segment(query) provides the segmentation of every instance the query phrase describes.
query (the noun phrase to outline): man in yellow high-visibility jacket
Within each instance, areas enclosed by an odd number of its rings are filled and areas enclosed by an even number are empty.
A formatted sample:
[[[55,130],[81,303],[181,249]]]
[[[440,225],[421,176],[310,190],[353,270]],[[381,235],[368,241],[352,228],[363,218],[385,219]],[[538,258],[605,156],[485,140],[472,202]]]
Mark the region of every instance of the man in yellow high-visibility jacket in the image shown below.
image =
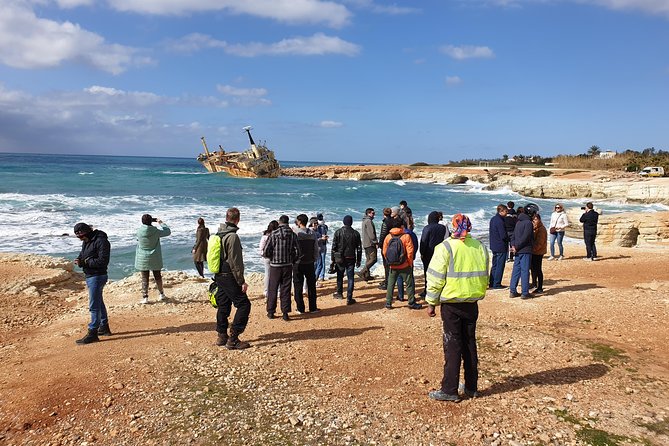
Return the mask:
[[[435,307],[439,305],[443,326],[443,345],[445,358],[444,373],[440,389],[429,392],[429,397],[436,400],[459,402],[458,385],[461,361],[464,362],[465,387],[464,394],[468,397],[477,397],[478,362],[475,331],[478,314],[477,301],[484,298],[488,284],[488,250],[479,240],[470,237],[471,223],[467,215],[457,214],[452,219],[453,228],[452,235],[441,244],[436,246],[427,271],[427,291],[428,315],[433,318],[436,314]]]

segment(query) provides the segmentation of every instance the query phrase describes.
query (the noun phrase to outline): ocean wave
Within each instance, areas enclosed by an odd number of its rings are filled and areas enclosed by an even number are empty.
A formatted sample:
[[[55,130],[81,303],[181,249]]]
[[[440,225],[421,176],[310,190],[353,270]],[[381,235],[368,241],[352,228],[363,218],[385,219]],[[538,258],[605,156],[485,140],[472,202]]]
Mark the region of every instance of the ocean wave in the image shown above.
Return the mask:
[[[84,171],[77,173],[80,175],[92,175],[95,173],[93,172],[82,172]]]
[[[162,174],[169,175],[207,175],[210,173],[208,172],[204,172],[184,171],[161,171]]]

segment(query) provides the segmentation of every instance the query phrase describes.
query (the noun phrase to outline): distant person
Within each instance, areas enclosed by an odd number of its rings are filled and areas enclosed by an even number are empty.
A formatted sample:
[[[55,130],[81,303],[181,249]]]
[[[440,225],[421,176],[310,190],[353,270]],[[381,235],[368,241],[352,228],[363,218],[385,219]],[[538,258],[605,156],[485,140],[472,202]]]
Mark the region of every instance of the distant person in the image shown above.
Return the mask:
[[[510,249],[513,244],[514,231],[517,220],[517,212],[515,209],[515,204],[512,200],[507,203],[507,214],[505,218],[505,226],[509,240],[509,252],[507,261],[512,262],[514,258],[514,252]]]
[[[142,304],[148,304],[149,271],[152,271],[156,286],[159,292],[159,301],[165,301],[166,297],[164,293],[161,272],[163,265],[162,253],[161,249],[160,238],[168,236],[171,234],[170,228],[158,218],[154,218],[149,214],[145,214],[141,216],[142,225],[137,231],[138,244],[136,249],[135,264],[135,269],[141,272],[142,280]],[[154,221],[159,227],[153,226]]]
[[[510,286],[510,297],[514,298],[519,296],[523,299],[527,299],[531,298],[529,291],[530,270],[533,245],[533,227],[531,218],[537,210],[533,207],[527,212],[518,212],[517,222],[515,226],[512,244],[512,251],[515,255]],[[521,284],[521,294],[517,293],[517,288],[519,281]]]
[[[443,225],[439,223],[439,211],[431,211],[427,220],[428,224],[423,228],[420,241],[419,248],[424,271],[425,285],[424,291],[421,293],[421,297],[425,298],[427,290],[427,270],[436,246],[444,241],[447,236],[447,228]]]
[[[405,224],[405,228],[414,229],[411,225],[410,216],[412,219],[412,210],[408,206],[407,202],[404,200],[399,201],[399,209],[398,216],[404,220]]]
[[[209,229],[205,227],[205,222],[203,218],[198,218],[198,227],[196,231],[196,240],[192,250],[193,260],[197,271],[200,277],[204,278],[204,261],[206,260],[206,256],[208,245],[208,239],[210,235]]]
[[[247,295],[248,284],[244,280],[244,262],[241,241],[237,234],[240,217],[240,210],[234,207],[227,210],[225,224],[220,227],[217,234],[219,246],[218,252],[219,256],[218,260],[219,264],[215,278],[218,288],[216,299],[218,305],[216,321],[217,340],[216,345],[225,347],[230,350],[239,350],[251,347],[248,342],[239,340],[239,336],[244,332],[248,323],[251,307],[251,303]],[[237,309],[228,334],[228,318],[231,314],[232,304]],[[210,249],[209,256],[214,253]]]
[[[75,343],[82,345],[99,341],[98,335],[112,335],[109,326],[107,310],[103,298],[103,289],[108,280],[107,269],[110,258],[110,244],[105,232],[98,230],[93,230],[87,223],[77,223],[74,227],[74,233],[82,242],[81,251],[73,263],[83,269],[89,296],[88,306],[91,318],[86,335]]]
[[[279,223],[275,220],[272,220],[268,225],[267,229],[263,233],[260,240],[259,245],[259,253],[263,261],[264,269],[263,295],[266,299],[268,295],[269,280],[270,272],[270,259],[264,256],[264,250],[268,239],[271,233],[279,227]]]
[[[294,297],[298,313],[305,313],[305,305],[303,297],[303,288],[306,283],[309,313],[318,312],[315,269],[315,263],[318,257],[318,249],[317,234],[307,227],[308,217],[304,214],[300,214],[296,218],[298,229],[296,233],[301,255],[298,261],[294,266],[293,275]]]
[[[362,234],[362,245],[365,255],[365,266],[359,271],[358,275],[362,280],[369,281],[371,278],[371,268],[376,264],[377,260],[378,241],[376,233],[376,229],[373,220],[375,216],[375,210],[372,208],[367,208],[363,217],[361,230]]]
[[[542,262],[544,254],[547,252],[547,231],[542,221],[540,213],[535,213],[532,219],[533,227],[533,244],[531,266],[531,284],[530,288],[534,288],[533,294],[540,294],[544,292],[543,287],[543,278]]]
[[[339,228],[334,234],[331,254],[331,261],[335,265],[336,275],[336,292],[332,295],[336,299],[343,299],[343,277],[345,273],[347,277],[347,305],[351,305],[357,303],[353,297],[354,285],[354,267],[360,267],[362,256],[362,245],[360,233],[356,230],[352,228],[353,217],[347,214],[343,219],[343,227]]]
[[[440,389],[429,392],[429,398],[440,401],[460,402],[459,388],[460,364],[464,364],[464,396],[472,398],[478,397],[478,359],[476,341],[476,325],[479,313],[477,301],[484,298],[488,282],[488,250],[480,241],[470,237],[471,223],[467,215],[457,214],[452,219],[453,229],[452,236],[436,247],[428,271],[428,292],[426,298],[428,305],[427,313],[431,318],[436,315],[435,307],[440,305],[440,312],[443,325],[443,347],[445,359],[443,376]]]
[[[584,212],[580,218],[580,221],[583,225],[584,240],[586,249],[586,256],[585,260],[595,261],[597,257],[597,252],[595,242],[597,232],[598,220],[599,214],[594,210],[594,206],[592,202],[588,202],[582,209]]]
[[[391,228],[389,234],[384,241],[383,252],[390,268],[386,293],[386,301],[385,308],[392,309],[392,303],[393,291],[397,282],[398,277],[401,276],[403,281],[406,286],[406,291],[408,295],[408,309],[419,309],[423,306],[415,302],[415,286],[413,278],[413,269],[414,247],[412,237],[404,231],[405,227],[405,222],[402,218],[398,217],[392,220],[389,224]]]
[[[291,310],[291,291],[293,266],[298,260],[301,254],[299,246],[297,242],[297,236],[289,226],[289,217],[283,214],[279,219],[279,227],[271,233],[266,243],[264,251],[264,257],[270,258],[270,278],[268,286],[267,313],[267,317],[274,320],[277,303],[277,288],[280,292],[280,298],[282,317],[285,322],[290,320],[289,314]]]
[[[408,234],[411,238],[412,243],[413,247],[413,254],[412,258],[414,265],[416,259],[419,252],[419,242],[416,234],[410,228],[404,227],[403,229],[405,234]],[[398,301],[404,302],[404,281],[402,275],[397,276]],[[411,277],[414,284],[414,290],[416,282],[413,266],[411,269]],[[408,218],[410,227],[414,226],[413,218],[409,214]]]
[[[554,208],[554,212],[552,212],[549,225],[550,239],[550,257],[546,260],[552,260],[556,259],[554,245],[557,240],[559,250],[559,256],[556,260],[561,260],[564,258],[563,239],[565,235],[565,231],[569,224],[569,220],[562,204],[557,203]]]
[[[317,236],[319,251],[318,250],[319,255],[316,263],[315,272],[317,280],[317,286],[322,286],[322,282],[325,280],[326,266],[326,258],[328,238],[328,226],[325,224],[323,214],[319,213],[316,217],[317,221],[317,225],[315,229]]]
[[[380,248],[382,248],[385,239],[389,233],[389,229],[388,221],[390,220],[392,211],[389,207],[383,208],[383,218],[379,235],[378,239]],[[378,286],[379,289],[385,291],[387,287],[387,281],[389,270],[388,265],[381,249],[381,254],[384,270],[384,278]]]
[[[509,249],[509,235],[506,229],[505,221],[507,217],[508,209],[504,204],[499,204],[496,209],[497,213],[491,219],[489,223],[489,238],[490,248],[492,252],[492,262],[489,280],[489,287],[493,289],[503,289],[502,281],[505,267],[506,260]]]

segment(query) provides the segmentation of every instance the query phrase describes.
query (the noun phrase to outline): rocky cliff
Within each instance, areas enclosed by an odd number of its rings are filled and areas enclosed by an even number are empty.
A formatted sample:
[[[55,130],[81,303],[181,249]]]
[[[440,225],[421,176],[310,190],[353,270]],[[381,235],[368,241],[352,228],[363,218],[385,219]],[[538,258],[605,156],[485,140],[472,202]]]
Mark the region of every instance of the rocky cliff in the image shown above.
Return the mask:
[[[600,215],[598,227],[597,243],[602,244],[625,247],[644,246],[669,246],[669,212],[658,212],[654,213],[628,213],[608,215],[604,213]],[[567,209],[570,225],[566,232],[567,236],[575,238],[583,238],[582,226],[579,221],[583,211],[578,208]],[[545,223],[549,224],[547,217]]]

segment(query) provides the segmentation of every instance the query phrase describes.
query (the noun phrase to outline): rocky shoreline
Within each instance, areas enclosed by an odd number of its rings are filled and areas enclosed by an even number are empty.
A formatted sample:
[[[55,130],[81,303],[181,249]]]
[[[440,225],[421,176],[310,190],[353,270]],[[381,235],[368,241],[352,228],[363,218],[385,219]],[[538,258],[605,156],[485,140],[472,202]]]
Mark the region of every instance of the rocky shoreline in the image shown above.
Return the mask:
[[[526,197],[557,199],[587,198],[649,204],[658,203],[669,205],[669,178],[643,178],[631,173],[604,171],[581,171],[547,168],[491,168],[397,165],[334,165],[330,166],[312,166],[288,168],[282,169],[282,175],[289,176],[325,179],[344,179],[364,181],[368,180],[417,181],[450,184],[462,184],[469,180],[486,184],[488,189],[493,190],[506,187]],[[551,176],[541,177],[531,176],[537,170],[545,170],[551,172]]]

